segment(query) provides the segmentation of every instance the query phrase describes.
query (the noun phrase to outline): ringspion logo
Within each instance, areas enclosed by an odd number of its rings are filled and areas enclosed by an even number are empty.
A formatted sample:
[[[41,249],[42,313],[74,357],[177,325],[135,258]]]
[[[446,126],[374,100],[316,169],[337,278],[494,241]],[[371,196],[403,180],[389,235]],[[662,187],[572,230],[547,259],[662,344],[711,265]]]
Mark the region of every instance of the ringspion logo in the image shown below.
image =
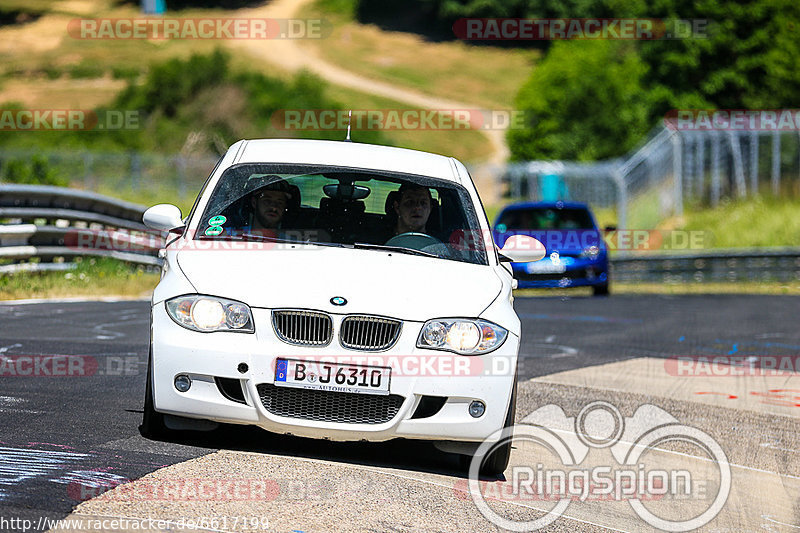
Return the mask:
[[[569,417],[556,405],[543,406],[526,417],[521,424],[499,430],[481,444],[470,463],[468,491],[482,515],[500,528],[512,531],[534,531],[546,527],[562,516],[573,501],[626,501],[634,513],[652,527],[669,531],[690,531],[706,525],[717,516],[727,502],[731,487],[731,468],[724,451],[711,436],[697,428],[682,424],[668,412],[654,405],[640,405],[632,416],[624,417],[614,405],[602,400],[585,404],[576,417]],[[512,481],[501,484],[481,482],[478,474],[483,460],[500,446],[512,444],[521,460],[514,460],[506,471]],[[489,500],[510,501],[539,501],[556,502],[550,510],[533,520],[504,516],[501,510],[488,505]],[[668,442],[677,442],[697,450],[709,460],[669,462],[660,452]]]

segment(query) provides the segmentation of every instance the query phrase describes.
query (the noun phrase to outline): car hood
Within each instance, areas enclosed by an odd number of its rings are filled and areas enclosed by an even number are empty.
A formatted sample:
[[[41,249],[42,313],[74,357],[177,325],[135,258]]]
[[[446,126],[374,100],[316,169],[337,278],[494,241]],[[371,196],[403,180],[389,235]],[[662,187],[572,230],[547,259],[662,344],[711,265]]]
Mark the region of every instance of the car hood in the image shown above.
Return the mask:
[[[347,314],[364,313],[418,321],[439,317],[476,317],[491,304],[501,290],[501,281],[490,266],[416,256],[394,252],[301,246],[291,250],[227,251],[223,252],[184,250],[177,253],[178,264],[186,277],[199,293],[234,299],[259,308],[300,308]],[[345,306],[334,306],[330,300],[336,296],[346,298]]]

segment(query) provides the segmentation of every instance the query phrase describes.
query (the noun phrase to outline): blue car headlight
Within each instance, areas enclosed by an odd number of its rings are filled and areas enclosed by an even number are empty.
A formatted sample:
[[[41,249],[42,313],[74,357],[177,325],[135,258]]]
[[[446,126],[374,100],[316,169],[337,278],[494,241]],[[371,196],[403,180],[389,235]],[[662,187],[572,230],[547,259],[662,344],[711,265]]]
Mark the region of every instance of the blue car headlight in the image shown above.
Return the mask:
[[[493,351],[502,345],[508,334],[507,330],[495,324],[484,320],[458,319],[439,319],[426,322],[423,326],[417,341],[417,347],[454,352],[463,355],[479,355]]]
[[[587,247],[583,250],[579,256],[581,258],[587,258],[591,260],[594,260],[598,258],[600,251],[598,246],[594,245]]]
[[[166,302],[166,308],[170,318],[178,324],[188,329],[201,332],[228,331],[250,333],[254,333],[254,323],[250,307],[241,302],[215,297],[199,295],[186,295],[173,298]]]

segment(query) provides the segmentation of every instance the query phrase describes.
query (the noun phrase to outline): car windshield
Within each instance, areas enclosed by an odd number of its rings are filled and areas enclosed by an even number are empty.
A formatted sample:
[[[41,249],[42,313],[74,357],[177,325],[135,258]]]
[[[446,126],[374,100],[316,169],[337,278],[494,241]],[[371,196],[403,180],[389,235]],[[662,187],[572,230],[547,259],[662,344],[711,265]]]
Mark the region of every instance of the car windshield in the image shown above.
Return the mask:
[[[558,230],[595,229],[595,225],[588,210],[581,208],[554,208],[536,207],[538,208],[515,209],[504,212],[497,223],[496,228],[502,231],[519,230]]]
[[[381,250],[480,264],[488,264],[477,215],[466,189],[453,182],[420,176],[350,168],[276,164],[239,164],[226,170],[214,188],[198,226],[197,239],[251,239]]]

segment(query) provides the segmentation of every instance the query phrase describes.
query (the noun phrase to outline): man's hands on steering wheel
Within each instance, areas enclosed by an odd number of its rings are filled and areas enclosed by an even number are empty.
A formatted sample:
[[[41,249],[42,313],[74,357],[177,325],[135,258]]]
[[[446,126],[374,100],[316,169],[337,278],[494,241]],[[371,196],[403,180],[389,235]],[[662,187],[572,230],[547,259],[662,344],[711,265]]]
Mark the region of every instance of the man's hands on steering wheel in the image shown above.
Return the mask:
[[[418,232],[407,232],[395,236],[388,240],[384,245],[406,248],[431,253],[444,258],[450,258],[452,254],[451,250],[442,241],[437,238],[427,234]]]
[[[423,248],[439,244],[444,244],[440,240],[428,234],[417,232],[407,232],[395,236],[388,240],[384,245],[391,246],[396,246],[409,248],[419,250],[423,250]]]

